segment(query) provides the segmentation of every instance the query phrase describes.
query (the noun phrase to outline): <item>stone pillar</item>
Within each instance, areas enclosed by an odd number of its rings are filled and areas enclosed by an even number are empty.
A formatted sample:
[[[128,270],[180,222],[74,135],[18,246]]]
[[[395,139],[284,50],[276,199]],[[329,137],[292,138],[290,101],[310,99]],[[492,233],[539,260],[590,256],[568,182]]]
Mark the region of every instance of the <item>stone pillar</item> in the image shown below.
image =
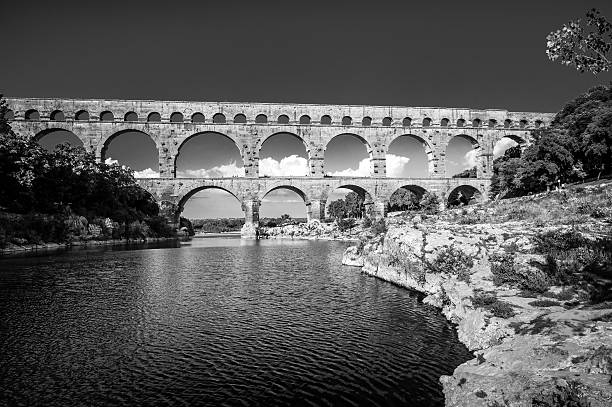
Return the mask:
[[[176,174],[175,161],[175,155],[171,152],[166,143],[166,141],[162,141],[158,147],[159,168],[159,178],[175,178]]]
[[[245,223],[241,230],[241,237],[247,239],[258,239],[259,213],[260,201],[255,199],[248,199],[243,201],[242,208],[245,213]]]
[[[326,200],[320,200],[311,200],[307,205],[307,221],[316,220],[321,221],[325,219],[325,214]]]
[[[480,151],[480,154],[477,160],[477,178],[491,178],[493,174],[493,163],[494,159],[492,150],[491,152]]]
[[[242,150],[243,165],[245,173],[245,177],[250,178],[259,178],[259,156],[256,145],[255,147],[244,144]]]
[[[386,147],[383,143],[379,142],[374,142],[370,156],[370,176],[376,178],[386,178]]]
[[[316,177],[324,177],[324,148],[322,145],[318,145],[312,144],[308,153],[309,176]]]
[[[373,208],[372,213],[373,217],[377,219],[386,217],[387,211],[387,202],[378,200],[373,201]]]
[[[446,168],[445,145],[444,148],[437,147],[430,153],[429,162],[429,178],[446,178]]]

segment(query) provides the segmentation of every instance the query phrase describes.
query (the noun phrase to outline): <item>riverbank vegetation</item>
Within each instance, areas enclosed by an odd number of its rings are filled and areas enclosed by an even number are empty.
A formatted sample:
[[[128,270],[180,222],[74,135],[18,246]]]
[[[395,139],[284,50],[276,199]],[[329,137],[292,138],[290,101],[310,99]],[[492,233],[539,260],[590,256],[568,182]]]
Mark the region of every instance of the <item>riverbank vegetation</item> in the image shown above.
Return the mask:
[[[0,248],[12,244],[38,244],[44,242],[66,243],[74,240],[143,239],[150,237],[173,237],[176,233],[163,217],[159,216],[159,209],[154,198],[137,184],[130,169],[117,165],[97,162],[93,153],[86,152],[83,148],[62,144],[50,152],[40,146],[35,139],[13,133],[5,117],[7,105],[0,95]]]

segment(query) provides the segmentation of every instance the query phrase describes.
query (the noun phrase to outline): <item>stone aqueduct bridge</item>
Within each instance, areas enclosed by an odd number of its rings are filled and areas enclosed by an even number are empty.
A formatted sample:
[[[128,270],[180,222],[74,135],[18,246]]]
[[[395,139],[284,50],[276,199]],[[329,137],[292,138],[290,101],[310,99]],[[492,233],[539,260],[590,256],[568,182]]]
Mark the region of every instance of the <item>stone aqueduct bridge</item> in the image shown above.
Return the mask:
[[[9,98],[11,125],[15,132],[41,137],[54,130],[63,129],[74,133],[83,143],[84,147],[102,161],[105,157],[105,151],[112,139],[126,132],[139,131],[148,134],[157,145],[159,156],[159,178],[138,180],[156,198],[164,214],[176,222],[185,203],[195,192],[207,188],[220,188],[232,193],[242,204],[246,220],[245,233],[253,235],[258,225],[260,201],[272,190],[286,188],[296,192],[305,200],[310,220],[324,217],[325,203],[331,191],[339,187],[351,189],[366,197],[366,202],[372,204],[374,214],[384,217],[386,204],[394,191],[401,187],[408,187],[416,192],[433,191],[445,201],[459,190],[468,189],[486,199],[492,173],[493,149],[496,143],[507,136],[524,145],[529,143],[531,129],[550,124],[553,115],[549,113],[511,112],[504,110],[481,110],[458,108],[437,108],[336,105],[158,101],[46,99]],[[240,151],[244,163],[245,178],[176,178],[176,162],[182,146],[190,137],[205,132],[220,133],[234,141]],[[310,175],[304,177],[259,177],[259,151],[266,139],[278,133],[290,133],[301,139],[306,147]],[[370,156],[370,178],[325,177],[324,154],[327,145],[334,136],[350,133],[363,141]],[[385,157],[393,140],[405,134],[421,142],[428,157],[428,178],[387,178]],[[448,144],[453,137],[461,137],[470,141],[477,154],[477,178],[455,179],[446,177],[445,155]]]

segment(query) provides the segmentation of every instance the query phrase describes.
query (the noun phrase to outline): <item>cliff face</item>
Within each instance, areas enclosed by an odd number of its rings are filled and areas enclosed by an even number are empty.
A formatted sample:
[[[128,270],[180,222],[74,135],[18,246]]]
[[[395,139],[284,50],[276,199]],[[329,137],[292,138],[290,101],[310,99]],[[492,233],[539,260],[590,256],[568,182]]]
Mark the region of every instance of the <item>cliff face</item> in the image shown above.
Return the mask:
[[[457,367],[453,375],[441,377],[447,406],[490,406],[573,405],[612,406],[612,306],[611,302],[594,304],[588,293],[588,283],[557,286],[547,267],[548,259],[537,250],[536,233],[551,230],[519,222],[508,222],[496,224],[461,224],[436,217],[427,219],[418,215],[411,217],[388,218],[388,232],[346,249],[342,264],[361,266],[365,273],[426,294],[424,302],[437,306],[448,319],[456,325],[459,340],[475,353],[475,358]],[[511,277],[505,279],[503,258],[513,260]],[[526,286],[538,288],[537,292],[526,290]],[[568,229],[558,225],[557,232]]]

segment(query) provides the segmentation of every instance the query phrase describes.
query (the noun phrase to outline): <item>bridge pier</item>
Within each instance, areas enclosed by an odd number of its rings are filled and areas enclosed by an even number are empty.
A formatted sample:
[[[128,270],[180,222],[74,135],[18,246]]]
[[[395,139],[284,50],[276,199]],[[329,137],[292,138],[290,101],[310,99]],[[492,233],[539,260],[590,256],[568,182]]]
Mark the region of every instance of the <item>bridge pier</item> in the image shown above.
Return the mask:
[[[259,214],[260,200],[251,200],[249,199],[242,202],[242,208],[245,213],[245,222],[241,230],[241,237],[247,239],[257,239],[259,234]]]
[[[375,219],[383,218],[386,217],[387,211],[387,202],[385,201],[374,201],[373,203],[373,207],[372,214]]]
[[[317,200],[311,200],[307,205],[307,221],[316,220],[321,221],[325,219],[325,214],[326,200],[321,200],[315,199]]]

